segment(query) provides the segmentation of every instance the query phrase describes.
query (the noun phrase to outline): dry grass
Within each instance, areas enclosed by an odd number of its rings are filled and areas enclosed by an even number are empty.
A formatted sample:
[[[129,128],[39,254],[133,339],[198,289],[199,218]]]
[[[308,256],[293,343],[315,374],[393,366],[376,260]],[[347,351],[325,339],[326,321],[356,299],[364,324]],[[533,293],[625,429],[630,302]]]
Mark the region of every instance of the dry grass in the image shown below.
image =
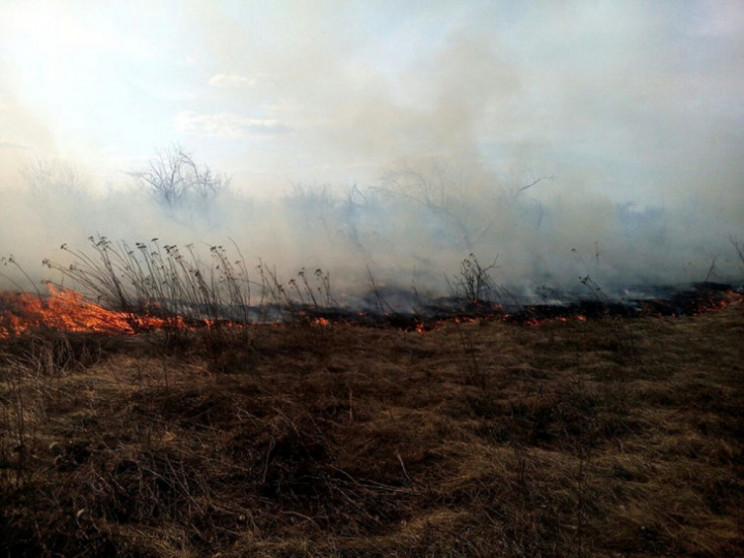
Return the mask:
[[[0,361],[0,542],[3,556],[652,556],[731,556],[744,554],[743,518],[744,320],[741,304],[717,313],[688,318],[572,321],[534,327],[490,321],[445,325],[425,334],[352,326],[262,325],[235,336],[225,335],[217,348],[197,336],[166,347],[156,334],[127,338],[41,332],[2,343]]]

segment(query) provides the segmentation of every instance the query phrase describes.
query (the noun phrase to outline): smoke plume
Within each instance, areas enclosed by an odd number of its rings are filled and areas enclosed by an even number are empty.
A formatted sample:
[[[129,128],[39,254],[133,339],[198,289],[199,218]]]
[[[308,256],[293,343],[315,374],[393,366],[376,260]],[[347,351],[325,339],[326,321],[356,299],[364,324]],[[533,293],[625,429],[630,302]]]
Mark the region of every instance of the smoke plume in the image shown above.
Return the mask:
[[[510,2],[438,3],[427,10],[361,3],[285,2],[250,9],[230,3],[190,2],[181,13],[169,4],[84,8],[49,3],[44,11],[14,4],[0,7],[0,30],[0,255],[12,257],[34,280],[63,280],[40,265],[43,258],[66,263],[62,244],[84,250],[99,235],[131,244],[157,238],[166,244],[193,245],[207,257],[210,245],[236,246],[251,266],[263,260],[287,281],[301,269],[328,269],[337,292],[351,302],[369,290],[371,274],[377,283],[436,296],[449,294],[464,260],[474,255],[512,295],[525,301],[580,292],[587,276],[613,296],[630,296],[652,286],[702,281],[741,282],[741,263],[729,239],[741,240],[744,199],[742,143],[744,72],[744,10],[737,2],[653,4],[562,2],[515,8]],[[213,197],[166,204],[131,176],[166,146],[185,145],[199,163],[231,177],[231,186]],[[1,288],[15,288],[27,281],[14,264],[2,267]]]

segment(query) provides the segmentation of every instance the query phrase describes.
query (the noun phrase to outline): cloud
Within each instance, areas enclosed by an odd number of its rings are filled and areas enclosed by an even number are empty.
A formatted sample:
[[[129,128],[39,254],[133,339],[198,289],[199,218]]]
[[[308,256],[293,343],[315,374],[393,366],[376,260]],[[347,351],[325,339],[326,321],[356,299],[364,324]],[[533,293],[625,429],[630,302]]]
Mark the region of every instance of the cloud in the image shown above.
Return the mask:
[[[0,149],[30,149],[30,146],[20,143],[4,141],[0,141]]]
[[[235,74],[215,74],[209,81],[209,85],[214,87],[230,89],[247,87],[255,85],[259,80],[261,76],[255,76],[247,77]]]
[[[234,139],[258,135],[277,135],[292,132],[293,128],[275,119],[255,119],[229,113],[199,114],[192,111],[185,111],[178,114],[174,119],[174,128],[179,132]]]

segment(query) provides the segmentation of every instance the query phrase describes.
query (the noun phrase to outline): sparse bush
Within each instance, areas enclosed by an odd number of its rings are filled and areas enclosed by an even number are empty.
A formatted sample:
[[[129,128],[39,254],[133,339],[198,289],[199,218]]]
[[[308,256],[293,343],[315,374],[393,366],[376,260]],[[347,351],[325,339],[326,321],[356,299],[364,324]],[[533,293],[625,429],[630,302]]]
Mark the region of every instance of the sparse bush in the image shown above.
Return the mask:
[[[146,169],[129,171],[129,174],[135,178],[137,182],[153,195],[156,200],[166,206],[175,208],[187,204],[197,202],[201,203],[210,202],[229,187],[230,181],[228,177],[214,173],[208,166],[200,166],[196,163],[192,154],[179,145],[174,145],[159,152],[149,161]]]
[[[76,198],[87,197],[89,188],[88,179],[83,171],[67,161],[60,159],[50,158],[52,159],[35,159],[28,162],[22,172],[30,190],[40,202],[44,200],[65,199],[76,202]]]
[[[494,301],[498,291],[498,288],[490,272],[496,268],[496,258],[490,265],[482,266],[474,254],[470,253],[460,264],[460,274],[455,284],[455,295],[472,303],[476,303],[486,301]]]

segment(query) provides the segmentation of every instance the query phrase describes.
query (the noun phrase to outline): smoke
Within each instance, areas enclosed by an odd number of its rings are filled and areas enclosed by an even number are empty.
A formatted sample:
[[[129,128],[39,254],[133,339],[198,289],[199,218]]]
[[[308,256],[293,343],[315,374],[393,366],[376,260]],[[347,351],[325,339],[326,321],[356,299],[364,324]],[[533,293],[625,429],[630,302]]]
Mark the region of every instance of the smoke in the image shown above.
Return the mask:
[[[645,207],[617,202],[575,178],[566,182],[551,176],[525,177],[521,183],[491,173],[475,158],[463,154],[458,157],[432,157],[405,162],[386,170],[374,187],[350,187],[345,191],[317,185],[297,185],[280,198],[253,198],[228,190],[211,200],[196,200],[167,205],[138,184],[101,193],[91,188],[83,175],[58,162],[26,169],[27,187],[7,192],[0,213],[3,230],[1,250],[13,256],[36,280],[43,278],[61,282],[65,279],[39,267],[42,258],[72,263],[62,245],[94,255],[89,237],[103,236],[132,245],[158,237],[163,244],[192,244],[207,262],[211,246],[224,245],[236,257],[244,256],[250,268],[261,261],[275,269],[283,282],[292,278],[301,268],[329,270],[339,299],[351,304],[370,290],[370,271],[378,285],[413,290],[430,297],[448,295],[458,279],[460,262],[472,254],[484,265],[497,262],[491,277],[521,300],[538,300],[540,292],[565,297],[581,290],[580,278],[589,276],[611,296],[626,296],[629,289],[706,280],[733,281],[739,278],[735,253],[727,241],[737,222],[697,220],[712,208],[701,202],[695,212],[661,206]],[[12,268],[5,273],[22,281]]]
[[[92,10],[85,18],[99,32],[85,38],[79,7],[53,8],[75,33],[33,34],[43,21],[39,14],[26,18],[28,28],[4,29],[0,65],[6,78],[0,84],[0,255],[12,254],[36,280],[48,277],[38,263],[45,257],[63,261],[62,244],[84,249],[91,234],[132,243],[157,238],[168,244],[193,244],[201,250],[235,241],[250,264],[261,258],[288,280],[302,267],[328,269],[338,291],[358,296],[369,289],[368,268],[380,285],[395,285],[434,295],[448,294],[463,259],[473,253],[483,265],[496,261],[493,278],[519,297],[582,289],[580,278],[588,276],[617,297],[640,286],[708,280],[739,281],[742,273],[728,237],[741,238],[744,201],[742,143],[744,72],[744,10],[735,2],[664,4],[548,2],[517,9],[509,3],[439,3],[427,10],[360,3],[285,2],[246,11],[238,5],[192,2],[178,16],[167,6]],[[172,206],[160,203],[124,172],[143,167],[156,149],[176,141],[192,149],[197,160],[233,177],[231,189],[212,200]],[[96,93],[79,94],[79,83],[94,83]],[[102,69],[114,59],[121,72]],[[17,273],[6,267],[0,270],[19,281]],[[53,55],[57,72],[44,64]],[[89,45],[105,53],[97,59]]]

